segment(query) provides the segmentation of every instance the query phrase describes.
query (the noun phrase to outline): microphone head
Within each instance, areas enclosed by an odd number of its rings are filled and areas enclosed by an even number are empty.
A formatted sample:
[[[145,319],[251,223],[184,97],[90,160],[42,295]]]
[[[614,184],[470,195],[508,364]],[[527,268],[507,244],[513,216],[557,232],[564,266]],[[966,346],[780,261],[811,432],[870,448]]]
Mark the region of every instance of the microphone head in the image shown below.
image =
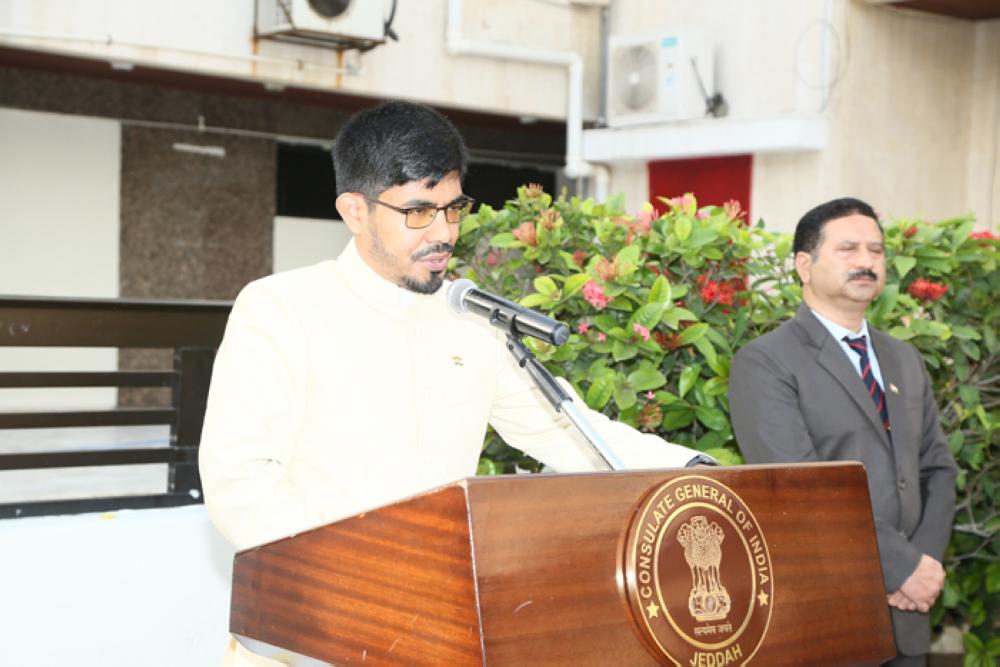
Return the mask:
[[[449,306],[453,312],[460,314],[468,312],[465,302],[465,298],[469,291],[476,288],[476,285],[470,280],[463,278],[452,282],[447,289],[446,298]]]

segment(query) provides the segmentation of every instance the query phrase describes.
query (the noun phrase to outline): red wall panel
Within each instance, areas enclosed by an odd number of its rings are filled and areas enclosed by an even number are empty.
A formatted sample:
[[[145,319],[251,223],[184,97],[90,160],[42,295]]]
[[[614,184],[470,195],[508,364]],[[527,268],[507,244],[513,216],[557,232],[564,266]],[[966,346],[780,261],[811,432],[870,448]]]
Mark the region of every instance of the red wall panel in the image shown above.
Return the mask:
[[[731,199],[738,200],[745,211],[751,211],[751,189],[752,155],[731,156],[661,161],[656,161],[648,163],[649,200],[661,213],[665,207],[656,197],[674,197],[689,192],[694,194],[700,205],[720,205]]]

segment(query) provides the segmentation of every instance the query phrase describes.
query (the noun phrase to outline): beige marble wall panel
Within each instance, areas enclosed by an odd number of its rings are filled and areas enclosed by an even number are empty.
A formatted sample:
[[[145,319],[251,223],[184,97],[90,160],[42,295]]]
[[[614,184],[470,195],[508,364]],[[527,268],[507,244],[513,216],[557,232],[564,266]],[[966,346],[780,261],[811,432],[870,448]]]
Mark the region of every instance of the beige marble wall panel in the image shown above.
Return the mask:
[[[1000,229],[1000,20],[976,23],[975,29],[972,79],[971,83],[970,132],[967,177],[967,196],[968,207],[975,212],[981,228],[995,230]]]
[[[844,74],[832,92],[827,111],[830,122],[830,146],[819,153],[795,155],[755,155],[753,195],[755,216],[763,216],[774,228],[791,230],[801,214],[817,203],[839,196],[856,196],[867,200],[883,214],[898,217],[944,218],[973,208],[968,196],[967,176],[971,142],[970,110],[973,106],[973,62],[976,26],[972,22],[890,9],[856,1],[840,1],[834,14],[834,23],[841,27],[847,47]]]

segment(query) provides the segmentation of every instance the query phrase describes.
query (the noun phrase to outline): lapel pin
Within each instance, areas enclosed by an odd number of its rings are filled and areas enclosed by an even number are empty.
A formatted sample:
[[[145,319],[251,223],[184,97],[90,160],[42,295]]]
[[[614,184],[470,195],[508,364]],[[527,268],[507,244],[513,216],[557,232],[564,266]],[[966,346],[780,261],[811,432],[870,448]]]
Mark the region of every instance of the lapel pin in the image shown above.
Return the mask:
[[[463,360],[462,357],[458,356],[452,356],[451,359],[453,363],[453,365],[458,366],[464,366]]]
[[[891,392],[895,394],[899,394],[899,390],[897,386],[894,384],[890,382],[889,384],[889,388]]]

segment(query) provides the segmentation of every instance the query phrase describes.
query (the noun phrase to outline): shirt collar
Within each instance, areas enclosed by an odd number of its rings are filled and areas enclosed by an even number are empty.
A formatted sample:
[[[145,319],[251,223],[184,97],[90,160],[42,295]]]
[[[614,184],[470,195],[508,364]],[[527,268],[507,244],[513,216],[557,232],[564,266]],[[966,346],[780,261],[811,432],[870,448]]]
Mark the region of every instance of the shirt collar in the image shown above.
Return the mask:
[[[443,288],[433,295],[418,294],[394,284],[384,278],[368,265],[360,255],[353,237],[336,260],[336,266],[348,287],[363,301],[383,312],[395,317],[402,317],[416,308],[431,303],[443,293]]]
[[[849,329],[826,318],[818,313],[814,309],[810,309],[812,313],[817,319],[838,342],[843,340],[845,336],[852,338],[856,338],[860,336],[868,337],[868,331],[867,320],[863,318],[860,330],[856,332]]]

